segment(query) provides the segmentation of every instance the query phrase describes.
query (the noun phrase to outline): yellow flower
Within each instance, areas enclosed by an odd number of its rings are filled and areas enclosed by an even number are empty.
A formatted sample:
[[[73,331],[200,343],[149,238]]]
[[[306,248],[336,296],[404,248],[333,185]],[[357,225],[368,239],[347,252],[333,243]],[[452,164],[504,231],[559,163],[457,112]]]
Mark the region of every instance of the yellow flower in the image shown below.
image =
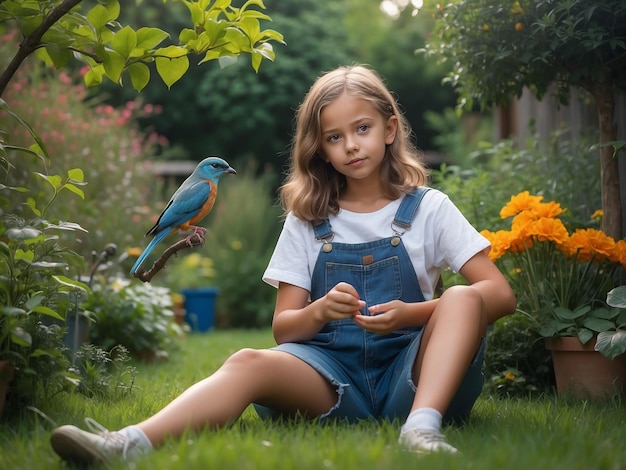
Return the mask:
[[[543,199],[543,196],[532,196],[527,190],[514,196],[512,196],[510,201],[502,209],[499,216],[503,219],[513,216],[523,211],[531,209]]]
[[[128,256],[136,258],[140,256],[142,252],[142,249],[138,247],[131,247],[133,248],[128,248],[127,251]]]
[[[233,240],[231,243],[231,248],[236,251],[240,250],[242,247],[242,242],[238,240]]]

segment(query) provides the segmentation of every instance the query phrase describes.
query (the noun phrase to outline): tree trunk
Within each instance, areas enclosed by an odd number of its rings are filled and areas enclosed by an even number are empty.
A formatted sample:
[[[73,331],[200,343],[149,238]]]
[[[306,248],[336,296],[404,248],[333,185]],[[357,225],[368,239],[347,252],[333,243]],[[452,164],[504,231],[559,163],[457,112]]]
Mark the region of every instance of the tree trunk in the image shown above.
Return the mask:
[[[617,240],[622,239],[622,208],[620,196],[620,186],[618,164],[614,146],[608,145],[601,145],[617,140],[617,130],[614,113],[615,109],[615,98],[612,83],[600,85],[591,90],[596,102],[599,123],[600,137],[601,186],[602,204],[604,214],[602,220],[602,228],[605,233]]]

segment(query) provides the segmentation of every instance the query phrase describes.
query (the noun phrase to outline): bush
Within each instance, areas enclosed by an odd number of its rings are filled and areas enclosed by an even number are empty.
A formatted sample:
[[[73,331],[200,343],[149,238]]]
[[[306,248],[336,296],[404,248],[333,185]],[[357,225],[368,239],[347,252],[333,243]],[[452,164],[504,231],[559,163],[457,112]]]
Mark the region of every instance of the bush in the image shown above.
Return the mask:
[[[94,251],[111,242],[121,247],[135,246],[145,232],[144,224],[140,223],[145,215],[156,212],[150,199],[155,180],[149,161],[158,146],[166,143],[153,134],[146,137],[138,132],[136,122],[138,117],[157,112],[150,104],[142,105],[140,100],[129,101],[121,110],[99,104],[94,100],[86,101],[87,95],[85,88],[64,72],[53,75],[48,74],[40,67],[26,66],[16,74],[5,94],[5,99],[14,110],[35,129],[48,149],[50,160],[43,162],[35,157],[24,154],[11,160],[14,167],[8,175],[15,186],[27,186],[36,194],[45,190],[44,185],[33,185],[32,174],[44,165],[46,174],[64,174],[68,168],[82,168],[87,185],[83,187],[85,201],[62,195],[62,204],[58,204],[54,214],[61,220],[77,221],[88,233],[65,235],[63,243],[88,259]],[[13,145],[28,147],[33,143],[30,133],[0,114],[0,128],[7,132]],[[5,211],[18,214],[23,213],[22,202],[16,199]]]
[[[91,326],[89,334],[90,342],[106,351],[121,345],[133,355],[141,359],[166,358],[170,349],[176,348],[176,339],[183,335],[183,330],[175,323],[170,290],[163,287],[156,287],[147,283],[139,283],[131,285],[129,281],[121,278],[108,278],[97,281],[82,306],[93,315],[95,321]]]

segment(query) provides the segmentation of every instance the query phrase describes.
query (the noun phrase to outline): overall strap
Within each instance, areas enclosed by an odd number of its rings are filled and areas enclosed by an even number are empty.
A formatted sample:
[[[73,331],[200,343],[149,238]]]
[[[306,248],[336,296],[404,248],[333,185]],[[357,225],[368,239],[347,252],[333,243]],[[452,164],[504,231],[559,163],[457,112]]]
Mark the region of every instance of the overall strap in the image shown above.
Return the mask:
[[[396,213],[393,224],[406,230],[406,229],[410,228],[412,222],[415,216],[417,210],[424,196],[431,188],[423,187],[413,188],[411,192],[407,193]]]
[[[333,233],[328,219],[325,220],[313,226],[316,240],[326,240],[332,237]]]

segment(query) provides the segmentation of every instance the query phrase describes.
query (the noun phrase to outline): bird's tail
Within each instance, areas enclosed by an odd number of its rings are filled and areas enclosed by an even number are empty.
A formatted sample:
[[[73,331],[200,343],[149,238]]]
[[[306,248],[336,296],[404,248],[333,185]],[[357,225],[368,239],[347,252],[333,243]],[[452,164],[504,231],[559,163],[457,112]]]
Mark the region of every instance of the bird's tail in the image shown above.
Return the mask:
[[[131,269],[130,273],[134,275],[154,248],[159,243],[170,233],[172,229],[168,227],[157,233],[144,250],[138,258],[135,263]]]

